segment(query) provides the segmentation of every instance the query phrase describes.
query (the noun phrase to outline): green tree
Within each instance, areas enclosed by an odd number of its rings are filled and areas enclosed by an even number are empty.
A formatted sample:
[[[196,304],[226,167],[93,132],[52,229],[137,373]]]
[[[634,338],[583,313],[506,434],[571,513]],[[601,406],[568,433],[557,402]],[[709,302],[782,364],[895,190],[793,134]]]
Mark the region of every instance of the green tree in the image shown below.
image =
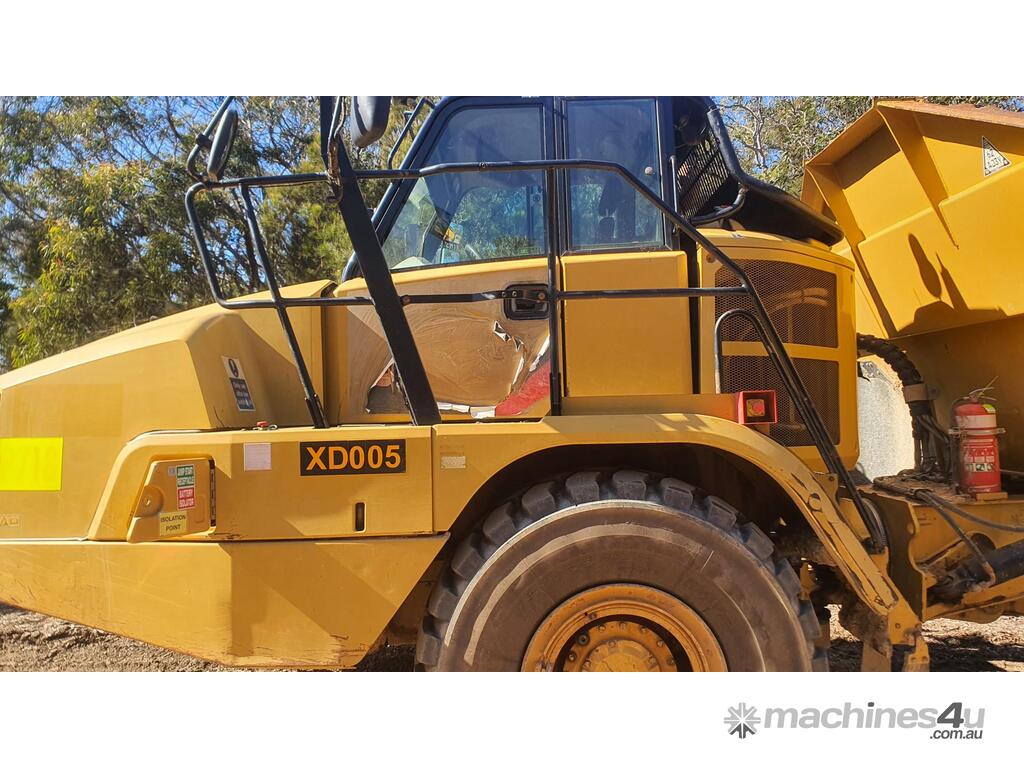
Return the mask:
[[[121,98],[117,97],[32,98],[0,97],[0,366],[21,365],[150,319],[210,301],[185,214],[182,195],[191,183],[184,163],[195,137],[218,106],[219,99],[204,97]],[[258,197],[268,248],[283,281],[292,282],[338,275],[352,247],[325,185],[274,190]],[[320,170],[317,101],[306,97],[254,97],[241,100],[242,123],[228,170],[233,175],[272,174],[295,170]],[[200,213],[222,283],[231,295],[260,290],[263,282],[249,254],[240,201],[228,192],[199,198]],[[404,106],[396,103],[391,128],[379,147],[353,152],[358,167],[377,167],[400,133]],[[369,205],[376,203],[387,184],[379,181],[364,189]]]

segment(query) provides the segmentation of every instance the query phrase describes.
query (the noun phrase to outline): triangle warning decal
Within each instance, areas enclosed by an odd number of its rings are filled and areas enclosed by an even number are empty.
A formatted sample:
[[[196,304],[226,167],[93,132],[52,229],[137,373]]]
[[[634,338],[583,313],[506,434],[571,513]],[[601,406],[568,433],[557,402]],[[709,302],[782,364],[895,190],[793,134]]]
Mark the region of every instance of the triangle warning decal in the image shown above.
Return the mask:
[[[986,177],[1003,169],[1010,165],[1010,161],[994,147],[992,143],[986,138],[982,136],[982,141],[983,173]]]

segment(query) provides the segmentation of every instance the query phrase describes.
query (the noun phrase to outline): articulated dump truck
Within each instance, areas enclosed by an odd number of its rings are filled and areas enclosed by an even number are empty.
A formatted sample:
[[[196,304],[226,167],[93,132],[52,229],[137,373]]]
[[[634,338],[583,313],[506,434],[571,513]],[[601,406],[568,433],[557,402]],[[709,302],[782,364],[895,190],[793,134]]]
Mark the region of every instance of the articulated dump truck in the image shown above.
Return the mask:
[[[1014,376],[1024,368],[1020,203],[1024,201],[1024,119],[998,111],[881,101],[807,165],[802,201],[751,177],[739,164],[722,117],[706,97],[456,98],[410,103],[402,136],[412,141],[402,167],[355,168],[345,146],[371,147],[386,131],[392,97],[320,97],[321,172],[238,178],[229,173],[240,102],[226,98],[188,158],[194,185],[182,193],[215,303],[149,323],[0,376],[0,600],[230,665],[307,668],[350,668],[382,644],[415,644],[415,667],[422,670],[635,671],[827,670],[830,605],[864,645],[863,669],[928,669],[922,622],[942,615],[981,622],[1024,610],[1024,395]],[[355,250],[343,273],[301,285],[281,286],[258,224],[265,193],[296,184],[316,187],[343,218]],[[220,281],[209,198],[237,194],[265,291],[231,296]],[[862,445],[858,435],[858,375],[870,364],[898,378],[906,432]],[[371,215],[359,183],[383,178],[391,184]],[[883,477],[857,464],[862,451],[892,466]]]

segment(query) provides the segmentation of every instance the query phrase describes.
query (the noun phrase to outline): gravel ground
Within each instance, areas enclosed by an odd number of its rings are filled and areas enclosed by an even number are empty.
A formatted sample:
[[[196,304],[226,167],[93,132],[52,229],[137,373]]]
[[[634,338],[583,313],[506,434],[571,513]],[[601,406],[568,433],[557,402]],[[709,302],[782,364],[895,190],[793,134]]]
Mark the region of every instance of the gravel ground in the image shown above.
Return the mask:
[[[0,671],[224,671],[225,667],[83,626],[0,604]],[[1005,617],[989,624],[976,624],[951,620],[936,620],[925,625],[934,671],[1024,671],[1024,617]],[[842,629],[833,617],[831,663],[834,671],[856,671],[859,666],[860,643]],[[385,648],[367,658],[360,666],[361,671],[406,671],[412,668],[413,654],[411,646]]]
[[[23,610],[0,603],[0,671],[177,671],[181,672],[236,671],[231,668],[63,620]],[[410,671],[413,663],[413,648],[402,646],[382,649],[368,657],[359,666],[359,671]]]

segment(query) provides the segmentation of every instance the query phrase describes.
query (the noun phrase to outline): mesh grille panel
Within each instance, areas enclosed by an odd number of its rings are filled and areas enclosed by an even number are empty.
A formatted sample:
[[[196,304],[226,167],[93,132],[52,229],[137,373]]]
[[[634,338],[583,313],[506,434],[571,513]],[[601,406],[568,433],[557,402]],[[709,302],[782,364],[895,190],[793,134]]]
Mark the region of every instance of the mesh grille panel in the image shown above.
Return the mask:
[[[770,426],[770,435],[781,444],[788,446],[808,446],[814,444],[773,365],[767,357],[757,356],[724,356],[723,364],[722,392],[729,393],[747,390],[774,389],[777,397],[778,423]],[[794,364],[818,412],[821,416],[834,443],[838,444],[840,439],[839,416],[839,367],[836,361],[796,358]]]
[[[687,218],[704,212],[708,205],[730,177],[717,145],[706,131],[701,139],[684,156],[680,153],[678,157],[678,168],[676,180],[680,213]]]
[[[737,264],[744,269],[761,298],[773,323],[784,342],[836,348],[837,343],[836,275],[832,273],[796,264],[767,260],[736,259]],[[757,341],[758,337],[750,324],[740,319],[726,321],[722,335],[723,341]],[[735,308],[753,308],[747,295],[717,296],[715,302],[716,319],[729,310]],[[738,278],[724,267],[715,272],[715,287],[738,286]]]

